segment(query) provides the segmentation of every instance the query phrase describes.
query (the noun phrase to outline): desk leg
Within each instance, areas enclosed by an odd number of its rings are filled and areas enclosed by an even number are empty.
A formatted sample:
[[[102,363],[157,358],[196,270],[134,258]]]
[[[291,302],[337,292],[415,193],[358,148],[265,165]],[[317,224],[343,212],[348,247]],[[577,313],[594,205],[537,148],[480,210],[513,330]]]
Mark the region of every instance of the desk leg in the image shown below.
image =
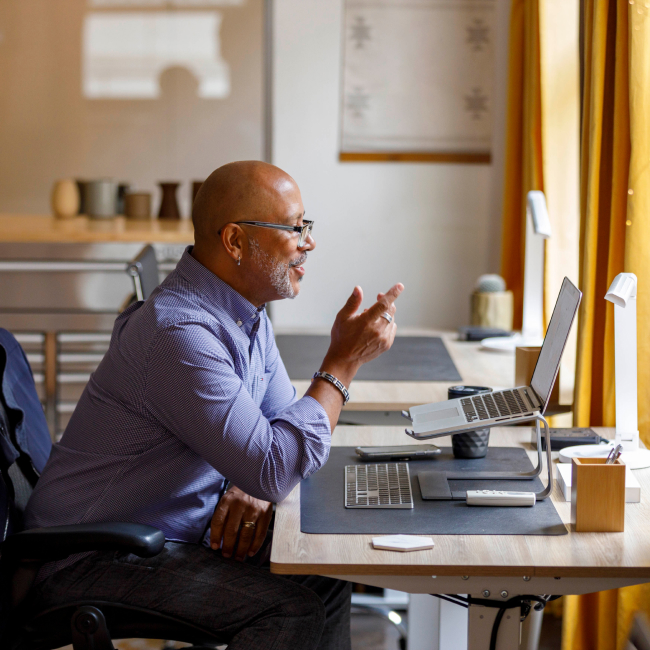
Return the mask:
[[[468,609],[427,594],[411,594],[409,603],[408,616],[408,650],[467,650],[468,646],[467,630],[468,626]]]
[[[478,605],[470,605],[469,612],[468,650],[489,650],[492,631],[494,621],[500,610],[496,608],[486,607]],[[505,612],[500,624],[497,639],[496,650],[518,650],[520,642],[520,607],[516,607]],[[478,599],[482,596],[474,596]]]

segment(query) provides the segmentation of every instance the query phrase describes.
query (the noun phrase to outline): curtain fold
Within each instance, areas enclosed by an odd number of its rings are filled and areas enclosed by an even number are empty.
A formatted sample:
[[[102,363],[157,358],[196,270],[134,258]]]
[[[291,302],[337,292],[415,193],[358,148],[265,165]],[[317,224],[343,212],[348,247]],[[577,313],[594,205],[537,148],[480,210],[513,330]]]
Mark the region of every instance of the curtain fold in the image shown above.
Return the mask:
[[[501,273],[514,297],[514,329],[520,329],[522,324],[526,194],[531,190],[543,190],[541,92],[539,21],[539,0],[512,0],[509,39],[509,62],[505,165],[501,252]]]
[[[584,295],[580,314],[574,419],[576,426],[615,426],[613,307],[603,299],[614,276],[623,271],[636,273],[639,281],[637,302],[639,425],[641,438],[650,446],[650,367],[647,361],[650,348],[650,96],[650,3],[634,0],[584,0],[584,72],[581,159],[581,187],[580,284]],[[582,596],[565,597],[562,650],[624,650],[633,615],[640,610],[650,615],[650,585],[642,585]]]

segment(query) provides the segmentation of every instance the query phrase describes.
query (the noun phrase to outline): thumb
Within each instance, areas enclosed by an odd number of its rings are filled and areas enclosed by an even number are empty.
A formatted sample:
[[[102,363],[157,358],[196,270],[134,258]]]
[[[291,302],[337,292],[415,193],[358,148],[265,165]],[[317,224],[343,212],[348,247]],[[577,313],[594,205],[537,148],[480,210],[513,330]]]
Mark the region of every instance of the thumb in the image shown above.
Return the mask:
[[[363,300],[363,293],[361,287],[355,286],[353,291],[343,308],[340,310],[339,315],[345,318],[348,318],[354,315],[358,310]]]

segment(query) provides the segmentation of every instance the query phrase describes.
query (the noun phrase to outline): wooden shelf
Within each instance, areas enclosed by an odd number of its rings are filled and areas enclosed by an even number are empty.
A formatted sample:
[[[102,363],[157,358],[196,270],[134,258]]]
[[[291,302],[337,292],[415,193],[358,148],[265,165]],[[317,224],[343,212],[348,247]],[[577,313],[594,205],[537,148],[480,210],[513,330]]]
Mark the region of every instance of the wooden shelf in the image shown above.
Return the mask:
[[[195,238],[191,220],[131,220],[121,216],[108,219],[91,219],[85,216],[80,216],[70,219],[58,219],[51,215],[0,214],[0,243],[92,243],[125,242],[192,244]]]

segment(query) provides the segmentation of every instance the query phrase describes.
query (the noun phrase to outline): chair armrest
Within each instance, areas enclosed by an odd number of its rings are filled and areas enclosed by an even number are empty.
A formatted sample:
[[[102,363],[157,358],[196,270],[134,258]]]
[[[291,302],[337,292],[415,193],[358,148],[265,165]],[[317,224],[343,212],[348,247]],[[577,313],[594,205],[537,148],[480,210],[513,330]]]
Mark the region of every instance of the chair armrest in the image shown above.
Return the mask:
[[[49,527],[28,530],[9,536],[0,547],[2,556],[17,560],[49,561],[62,559],[74,554],[92,551],[121,551],[135,554],[140,557],[152,557],[161,552],[165,542],[164,534],[156,528],[143,524],[115,522],[92,523]]]

